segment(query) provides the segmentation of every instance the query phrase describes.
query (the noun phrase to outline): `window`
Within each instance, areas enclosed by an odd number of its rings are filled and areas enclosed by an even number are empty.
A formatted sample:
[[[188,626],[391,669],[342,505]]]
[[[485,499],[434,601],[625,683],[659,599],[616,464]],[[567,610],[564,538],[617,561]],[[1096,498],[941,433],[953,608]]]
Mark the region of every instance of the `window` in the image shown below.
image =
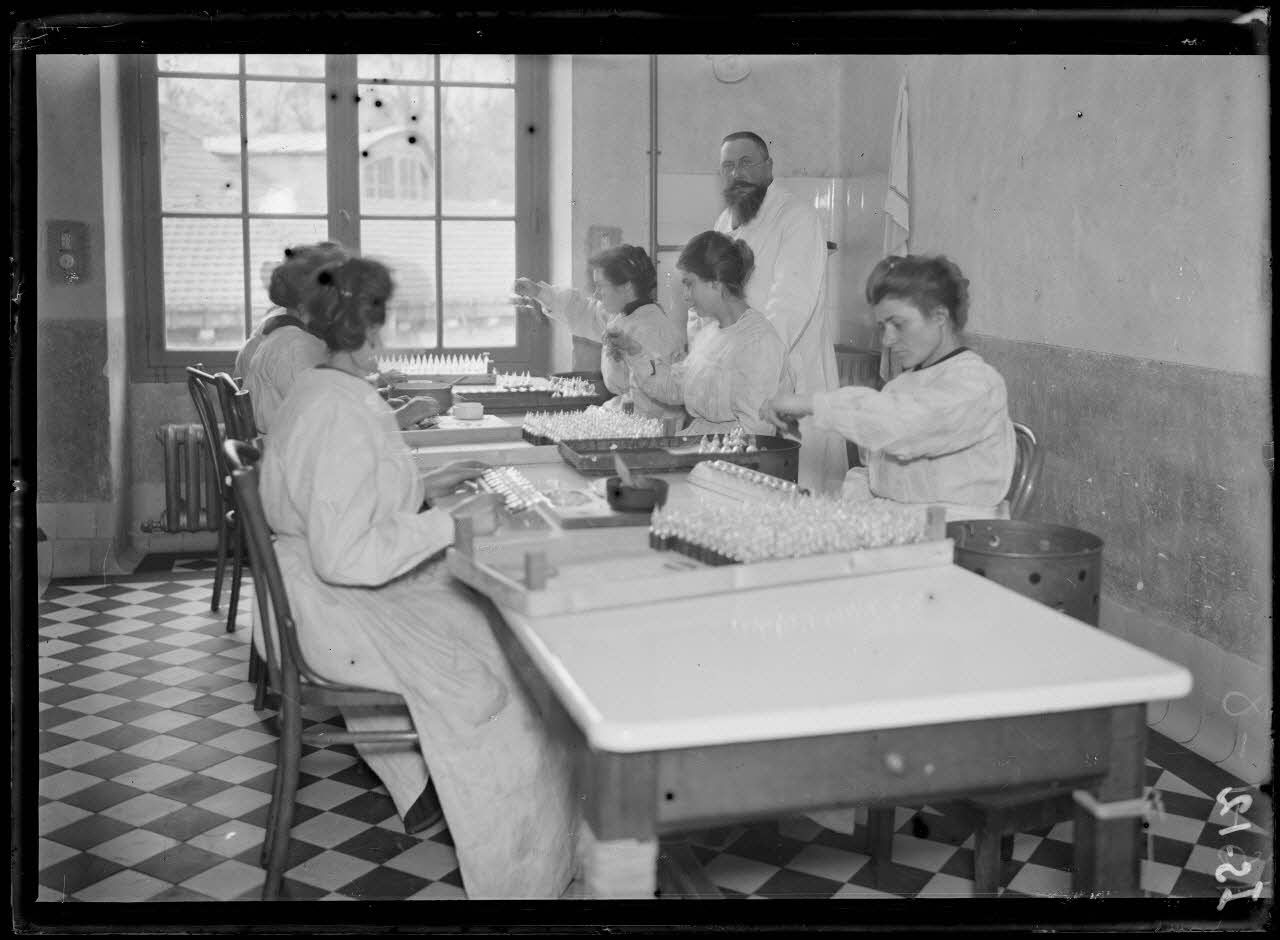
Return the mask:
[[[134,57],[126,76],[126,131],[138,137],[132,171],[137,282],[131,286],[142,333],[136,364],[157,377],[200,360],[209,368],[229,368],[244,339],[270,309],[266,284],[286,245],[330,239],[388,264],[397,283],[382,338],[392,350],[490,351],[499,362],[528,363],[536,356],[526,325],[507,299],[514,276],[541,268],[532,229],[545,183],[539,180],[536,134],[516,132],[539,125],[536,109],[545,107],[538,64],[527,56],[504,55],[390,54],[371,55],[159,54]]]

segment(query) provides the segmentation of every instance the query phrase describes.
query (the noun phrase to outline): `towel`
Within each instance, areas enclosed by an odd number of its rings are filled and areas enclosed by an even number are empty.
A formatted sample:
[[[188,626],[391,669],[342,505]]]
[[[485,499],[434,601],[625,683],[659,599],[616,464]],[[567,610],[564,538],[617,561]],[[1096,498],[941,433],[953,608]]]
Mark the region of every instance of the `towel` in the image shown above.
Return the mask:
[[[909,212],[909,135],[907,78],[904,74],[900,82],[892,134],[889,178],[885,201],[885,216],[884,255],[907,254],[910,233]],[[881,349],[880,377],[886,382],[897,374],[887,350]]]

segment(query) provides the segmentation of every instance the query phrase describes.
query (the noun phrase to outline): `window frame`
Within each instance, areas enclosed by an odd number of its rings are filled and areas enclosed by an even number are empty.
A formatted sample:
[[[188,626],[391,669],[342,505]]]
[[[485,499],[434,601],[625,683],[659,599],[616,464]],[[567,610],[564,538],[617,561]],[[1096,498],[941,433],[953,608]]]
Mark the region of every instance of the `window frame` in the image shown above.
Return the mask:
[[[121,89],[126,256],[127,335],[133,382],[185,382],[185,367],[199,363],[207,370],[232,372],[237,349],[173,350],[165,348],[160,153],[156,54],[121,54]],[[549,72],[547,56],[515,55],[515,105],[515,273],[544,279],[549,273],[549,253],[546,241],[547,198],[549,190],[549,142],[545,133],[549,108]],[[344,147],[343,141],[358,142],[358,109],[340,106],[357,94],[356,53],[326,54],[323,85],[326,89],[327,235],[359,252],[360,204],[363,195],[358,146]],[[548,330],[540,329],[534,314],[516,313],[516,342],[514,346],[484,349],[448,345],[433,351],[444,354],[490,352],[499,368],[542,370],[550,358]],[[432,78],[407,82],[439,88],[493,85],[489,83],[442,80],[437,57]],[[279,217],[277,213],[246,213],[247,193],[240,213],[234,216],[244,225],[254,217]],[[437,200],[431,215],[438,230],[451,216]],[[443,321],[441,278],[433,276],[438,323]],[[244,73],[217,75],[239,81],[243,96]],[[392,167],[392,184],[398,188],[398,167]],[[436,265],[441,264],[441,243],[437,237]],[[245,311],[249,311],[249,282],[246,278]],[[297,76],[277,76],[291,81],[308,79]],[[243,241],[247,269],[248,239]],[[242,152],[242,174],[247,155]]]

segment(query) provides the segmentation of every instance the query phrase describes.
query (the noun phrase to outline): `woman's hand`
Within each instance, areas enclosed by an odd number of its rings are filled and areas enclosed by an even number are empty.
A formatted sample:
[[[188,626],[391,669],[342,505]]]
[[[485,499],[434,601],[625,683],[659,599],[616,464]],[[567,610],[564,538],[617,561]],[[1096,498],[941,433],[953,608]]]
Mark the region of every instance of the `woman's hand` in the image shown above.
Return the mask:
[[[800,439],[799,419],[813,414],[812,396],[795,394],[781,394],[766,402],[760,407],[759,418],[786,434]]]
[[[375,384],[379,389],[403,383],[408,378],[406,374],[397,370],[386,370],[388,371],[378,373]]]
[[[440,410],[439,405],[433,398],[427,397],[410,398],[406,403],[395,410],[396,420],[401,430],[407,430],[415,427],[425,420],[439,414]]]
[[[479,478],[486,471],[490,469],[490,465],[480,461],[466,460],[453,462],[427,472],[422,477],[424,484],[426,498],[432,502],[451,493],[465,482]]]
[[[615,360],[619,360],[623,357],[638,355],[643,352],[643,346],[633,337],[619,328],[604,331],[602,340],[605,351]]]
[[[512,304],[519,309],[531,311],[546,315],[539,300],[540,288],[538,283],[529,278],[523,277],[518,277],[513,286],[513,295],[511,299]]]

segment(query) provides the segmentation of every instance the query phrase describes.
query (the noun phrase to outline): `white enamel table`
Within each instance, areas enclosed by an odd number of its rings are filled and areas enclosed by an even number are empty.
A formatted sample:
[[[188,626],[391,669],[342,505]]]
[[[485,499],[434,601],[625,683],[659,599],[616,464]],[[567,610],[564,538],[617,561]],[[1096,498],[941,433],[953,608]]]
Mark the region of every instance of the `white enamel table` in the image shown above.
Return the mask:
[[[1078,786],[1106,804],[1138,799],[1143,789],[1147,702],[1181,698],[1192,689],[1189,671],[951,564],[933,567],[534,618],[500,606],[506,628],[497,638],[548,722],[574,749],[585,815],[581,851],[586,891],[596,897],[653,897],[659,834],[848,805],[905,805],[1055,784]],[[1139,820],[1131,816],[1104,820],[1076,811],[1074,887],[1078,893],[1138,894]],[[555,448],[519,443],[418,450],[414,456],[424,468],[466,457],[518,465],[535,484],[581,485],[583,477],[562,463]],[[671,502],[692,497],[684,474],[668,476]],[[617,540],[638,539],[643,529],[616,530]]]
[[[582,849],[586,888],[594,896],[653,896],[658,833],[845,805],[904,804],[1075,780],[1104,802],[1137,799],[1142,793],[1147,702],[1183,697],[1192,687],[1188,671],[958,567],[939,567],[568,615],[529,619],[505,609],[507,652],[544,712],[577,749],[586,823]],[[1137,819],[1097,820],[1076,814],[1076,891],[1137,894]]]

